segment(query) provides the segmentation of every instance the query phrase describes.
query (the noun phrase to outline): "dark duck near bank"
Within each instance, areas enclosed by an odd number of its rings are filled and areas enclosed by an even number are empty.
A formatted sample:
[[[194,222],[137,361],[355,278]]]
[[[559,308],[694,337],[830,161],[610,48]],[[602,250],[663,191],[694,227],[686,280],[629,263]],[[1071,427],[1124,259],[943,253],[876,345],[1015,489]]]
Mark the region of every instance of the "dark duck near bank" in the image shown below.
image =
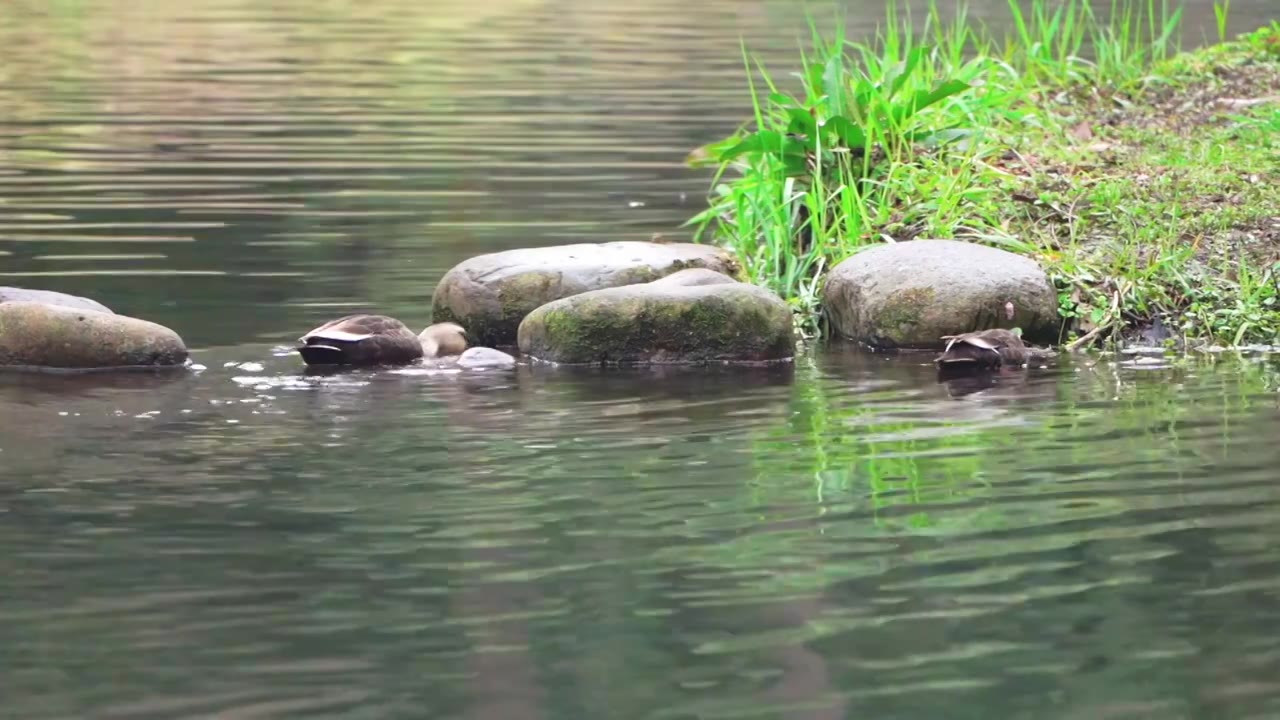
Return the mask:
[[[442,323],[430,326],[420,334],[415,334],[401,321],[387,316],[367,314],[357,314],[343,317],[321,325],[300,337],[298,351],[307,365],[340,365],[359,366],[402,365],[412,363],[424,357],[436,357],[461,354],[467,347],[464,328],[452,323]]]
[[[941,369],[997,369],[1003,367],[1020,367],[1032,360],[1048,357],[1051,353],[1025,345],[1019,335],[1009,330],[997,328],[943,337],[947,344],[942,354],[934,360]]]

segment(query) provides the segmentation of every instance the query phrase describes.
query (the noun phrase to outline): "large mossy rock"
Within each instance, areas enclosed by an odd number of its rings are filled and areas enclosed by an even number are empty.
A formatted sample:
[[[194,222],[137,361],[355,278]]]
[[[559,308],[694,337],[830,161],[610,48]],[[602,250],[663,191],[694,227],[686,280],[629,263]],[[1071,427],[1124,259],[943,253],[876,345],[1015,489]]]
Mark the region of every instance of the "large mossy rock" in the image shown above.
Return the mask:
[[[652,281],[686,268],[704,268],[732,275],[740,273],[740,267],[726,251],[711,246],[692,244],[667,244],[627,241],[598,244],[579,244],[507,251],[473,257],[452,268],[439,282],[433,296],[433,322],[457,322],[467,329],[469,341],[476,344],[505,346],[516,343],[518,328],[525,316],[536,308],[554,300],[590,291]]]
[[[1034,342],[1056,341],[1059,324],[1056,291],[1040,265],[1028,258],[987,246],[951,240],[917,240],[869,248],[840,263],[829,274],[823,292],[824,309],[838,335],[881,348],[938,348],[942,336],[995,327],[1022,328],[1023,337]],[[1014,317],[1006,315],[1010,303]]]
[[[518,340],[521,353],[540,360],[566,364],[693,364],[733,362],[760,362],[786,360],[794,355],[795,343],[792,312],[786,303],[765,289],[704,270],[696,269],[679,272],[653,282],[592,291],[549,302],[532,311],[519,326]]]
[[[186,361],[188,352],[182,340],[174,331],[157,324],[126,316],[34,302],[0,302],[0,366],[14,366],[68,369],[86,369],[180,365]]]
[[[0,286],[0,303],[11,302],[30,302],[112,314],[112,310],[100,303],[91,299],[59,292],[4,286]]]

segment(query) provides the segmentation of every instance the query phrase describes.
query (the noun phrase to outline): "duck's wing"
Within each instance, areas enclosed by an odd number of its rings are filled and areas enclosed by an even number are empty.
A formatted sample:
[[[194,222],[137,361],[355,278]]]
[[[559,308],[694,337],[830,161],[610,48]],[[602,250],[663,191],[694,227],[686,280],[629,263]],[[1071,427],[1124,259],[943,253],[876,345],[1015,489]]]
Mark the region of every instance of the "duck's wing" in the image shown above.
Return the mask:
[[[942,354],[935,359],[935,363],[994,363],[1000,360],[1001,344],[990,338],[978,333],[966,333],[961,335],[943,336],[947,343]]]
[[[343,317],[317,327],[300,338],[303,343],[315,340],[322,340],[338,342],[356,342],[379,336],[394,336],[406,333],[412,334],[404,324],[396,319],[379,315],[357,314]]]
[[[942,339],[949,340],[943,352],[950,351],[956,343],[960,343],[973,346],[977,348],[985,350],[998,351],[1002,344],[998,343],[979,333],[965,333],[965,334],[950,336],[943,336]]]

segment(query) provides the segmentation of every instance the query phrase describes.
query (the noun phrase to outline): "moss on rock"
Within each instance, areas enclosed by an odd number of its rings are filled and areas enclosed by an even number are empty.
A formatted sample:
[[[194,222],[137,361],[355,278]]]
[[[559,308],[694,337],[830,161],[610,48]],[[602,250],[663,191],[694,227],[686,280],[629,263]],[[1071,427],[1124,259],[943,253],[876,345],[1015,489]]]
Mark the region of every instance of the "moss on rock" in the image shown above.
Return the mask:
[[[692,285],[659,282],[594,291],[558,300],[539,307],[525,318],[519,329],[520,352],[542,360],[568,364],[614,364],[756,362],[786,360],[795,354],[792,312],[783,301],[762,288],[731,281],[727,283]]]
[[[474,257],[454,267],[441,280],[434,291],[432,315],[434,322],[455,322],[465,327],[474,343],[504,346],[516,343],[518,327],[527,314],[543,304],[562,298],[599,289],[646,283],[688,268],[704,268],[733,275],[741,272],[741,266],[723,250],[705,245],[637,242],[616,242],[599,244],[580,244],[508,251]]]

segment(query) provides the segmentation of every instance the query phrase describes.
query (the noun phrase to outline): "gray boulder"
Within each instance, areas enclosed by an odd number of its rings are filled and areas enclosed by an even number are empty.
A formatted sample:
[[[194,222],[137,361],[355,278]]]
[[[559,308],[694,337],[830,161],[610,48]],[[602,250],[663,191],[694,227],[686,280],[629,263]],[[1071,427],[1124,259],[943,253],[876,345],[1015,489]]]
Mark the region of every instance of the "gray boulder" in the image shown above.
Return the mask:
[[[987,246],[951,240],[917,240],[871,247],[838,264],[830,273],[823,290],[824,309],[838,335],[882,348],[940,348],[942,336],[998,327],[1020,327],[1024,338],[1034,342],[1053,342],[1057,337],[1059,321],[1056,291],[1040,265],[1028,258]]]
[[[84,310],[88,310],[111,314],[112,310],[98,302],[88,298],[51,291],[4,286],[0,286],[0,303],[11,302],[33,302]]]
[[[34,302],[0,302],[0,365],[68,369],[81,369],[179,365],[187,360],[188,352],[181,338],[171,330],[154,323],[126,316]]]
[[[793,358],[795,347],[793,315],[788,305],[768,290],[720,275],[723,281],[698,270],[688,270],[653,282],[592,291],[547,303],[531,312],[519,326],[518,340],[521,353],[539,360],[568,364],[690,364],[779,361]]]
[[[628,241],[597,244],[580,244],[508,251],[473,257],[452,268],[438,283],[433,296],[433,322],[455,322],[466,328],[471,342],[483,345],[509,346],[516,342],[518,327],[527,314],[543,304],[562,298],[590,291],[651,281],[686,268],[705,268],[736,276],[741,268],[726,251],[711,246],[694,244],[667,244]]]

